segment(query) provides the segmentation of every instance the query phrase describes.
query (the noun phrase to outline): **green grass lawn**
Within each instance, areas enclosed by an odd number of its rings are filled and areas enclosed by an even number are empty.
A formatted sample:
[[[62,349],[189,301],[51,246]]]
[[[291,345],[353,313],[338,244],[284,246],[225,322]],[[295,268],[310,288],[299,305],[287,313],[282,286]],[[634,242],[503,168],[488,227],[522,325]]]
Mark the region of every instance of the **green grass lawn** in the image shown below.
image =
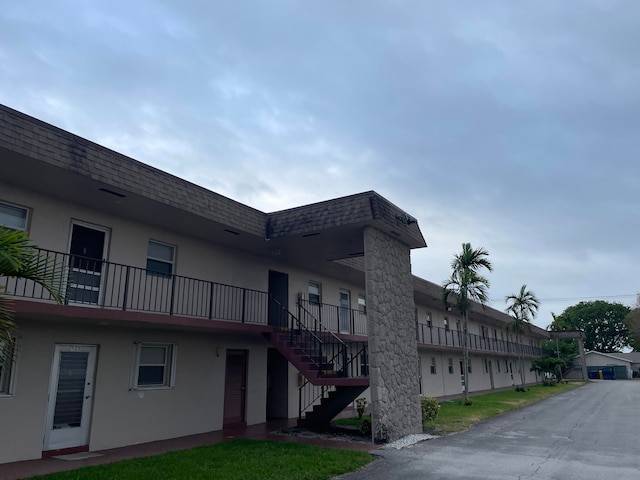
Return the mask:
[[[229,442],[156,456],[123,461],[97,466],[87,467],[76,470],[51,474],[32,478],[52,480],[123,480],[127,479],[144,480],[223,480],[268,480],[272,479],[303,480],[325,480],[360,468],[372,461],[372,456],[365,452],[340,450],[295,443],[256,441],[252,440],[235,440]]]
[[[577,387],[585,382],[568,382],[549,387],[537,386],[528,387],[526,392],[517,392],[513,389],[488,394],[472,396],[473,405],[465,406],[462,399],[443,402],[435,421],[427,425],[424,429],[425,433],[436,434],[440,435],[462,431],[467,429],[474,424],[484,419],[524,406]],[[362,422],[367,417],[370,421],[370,415],[365,415],[362,420],[357,417],[344,418],[335,420],[331,423],[342,426],[350,426],[359,429]]]
[[[356,417],[358,416],[352,417],[347,417],[333,420],[331,423],[335,425],[344,426],[354,427],[360,430],[363,420],[367,419],[371,421],[371,414],[366,414],[361,418]]]
[[[561,383],[551,387],[537,386],[527,387],[527,392],[517,392],[513,390],[509,390],[471,397],[473,404],[465,407],[463,400],[454,400],[441,403],[441,407],[434,422],[425,427],[425,433],[445,434],[463,431],[482,420],[534,403],[549,397],[581,386],[585,382],[570,382],[568,383]]]
[[[236,440],[220,444],[160,455],[118,462],[47,475],[32,478],[52,480],[158,480],[276,480],[325,480],[363,467],[372,460],[372,456],[364,452],[339,450],[302,444],[245,440]],[[425,428],[425,432],[443,434],[461,431],[482,420],[527,405],[580,386],[585,382],[572,382],[551,387],[533,386],[525,392],[510,390],[471,397],[474,404],[465,407],[462,400],[443,402],[436,420]],[[333,421],[337,424],[359,427],[362,422],[356,417]]]

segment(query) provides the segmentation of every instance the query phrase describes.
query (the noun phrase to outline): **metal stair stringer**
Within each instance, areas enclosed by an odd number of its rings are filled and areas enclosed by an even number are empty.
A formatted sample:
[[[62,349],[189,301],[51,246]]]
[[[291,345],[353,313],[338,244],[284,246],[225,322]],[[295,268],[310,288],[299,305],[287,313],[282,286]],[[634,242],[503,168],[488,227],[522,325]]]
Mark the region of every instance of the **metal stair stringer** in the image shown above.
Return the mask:
[[[330,391],[327,395],[323,397],[319,403],[315,405],[311,411],[307,411],[304,417],[298,420],[298,425],[302,426],[319,428],[327,426],[330,422],[363,392],[368,388],[368,381],[366,385],[336,386],[334,390]]]

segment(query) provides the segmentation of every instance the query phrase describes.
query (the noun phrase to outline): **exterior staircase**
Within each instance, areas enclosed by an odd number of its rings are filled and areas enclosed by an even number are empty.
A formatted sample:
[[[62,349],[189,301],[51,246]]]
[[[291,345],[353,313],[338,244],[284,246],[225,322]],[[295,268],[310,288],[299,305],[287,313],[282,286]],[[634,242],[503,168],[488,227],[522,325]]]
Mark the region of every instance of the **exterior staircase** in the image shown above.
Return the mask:
[[[346,343],[334,334],[322,326],[320,322],[302,322],[273,298],[271,307],[279,309],[281,319],[271,333],[264,334],[270,342],[306,379],[300,387],[300,413],[298,423],[305,426],[322,427],[328,425],[330,421],[359,396],[369,385],[369,377],[357,368],[357,359],[364,351],[366,355],[366,342],[355,344]],[[305,324],[311,323],[312,328],[308,328]]]

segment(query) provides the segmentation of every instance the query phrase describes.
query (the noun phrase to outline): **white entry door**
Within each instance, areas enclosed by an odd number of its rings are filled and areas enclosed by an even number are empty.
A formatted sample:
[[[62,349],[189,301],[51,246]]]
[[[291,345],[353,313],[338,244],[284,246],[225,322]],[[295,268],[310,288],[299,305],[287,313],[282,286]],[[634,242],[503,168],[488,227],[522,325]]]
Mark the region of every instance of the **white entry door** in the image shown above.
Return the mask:
[[[51,376],[46,427],[43,450],[55,450],[83,446],[88,444],[92,399],[94,387],[94,378],[96,355],[96,345],[56,345]]]
[[[339,315],[339,332],[345,334],[351,333],[350,308],[350,295],[349,291],[345,290],[340,290],[339,296],[340,300]]]

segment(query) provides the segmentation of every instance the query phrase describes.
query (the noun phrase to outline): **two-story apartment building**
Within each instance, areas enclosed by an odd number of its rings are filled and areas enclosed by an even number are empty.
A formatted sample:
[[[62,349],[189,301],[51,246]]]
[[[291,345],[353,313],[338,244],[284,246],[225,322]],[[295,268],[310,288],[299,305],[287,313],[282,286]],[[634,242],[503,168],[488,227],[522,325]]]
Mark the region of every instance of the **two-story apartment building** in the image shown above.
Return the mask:
[[[394,388],[436,397],[456,396],[462,392],[460,314],[442,304],[441,286],[409,275],[407,283],[385,282],[386,268],[397,260],[397,252],[426,246],[415,219],[373,191],[273,213],[264,213],[129,158],[16,111],[0,105],[0,225],[26,231],[42,251],[43,261],[58,271],[57,285],[66,300],[59,306],[42,289],[29,282],[0,277],[0,285],[14,300],[17,325],[15,347],[2,346],[3,355],[13,358],[0,371],[0,462],[24,460],[65,451],[98,450],[217,430],[234,423],[258,424],[272,418],[303,418],[312,424],[326,421],[371,387],[373,402],[379,398],[384,377],[396,381]],[[508,387],[518,382],[518,352],[523,351],[528,383],[538,380],[529,370],[531,360],[540,355],[540,341],[548,335],[537,327],[521,340],[508,331],[509,316],[475,304],[470,316],[470,390],[475,392]],[[396,335],[377,326],[386,318],[410,326],[410,338],[397,336],[406,353],[383,341]],[[400,322],[392,300],[402,294]],[[391,361],[379,361],[388,348]]]

